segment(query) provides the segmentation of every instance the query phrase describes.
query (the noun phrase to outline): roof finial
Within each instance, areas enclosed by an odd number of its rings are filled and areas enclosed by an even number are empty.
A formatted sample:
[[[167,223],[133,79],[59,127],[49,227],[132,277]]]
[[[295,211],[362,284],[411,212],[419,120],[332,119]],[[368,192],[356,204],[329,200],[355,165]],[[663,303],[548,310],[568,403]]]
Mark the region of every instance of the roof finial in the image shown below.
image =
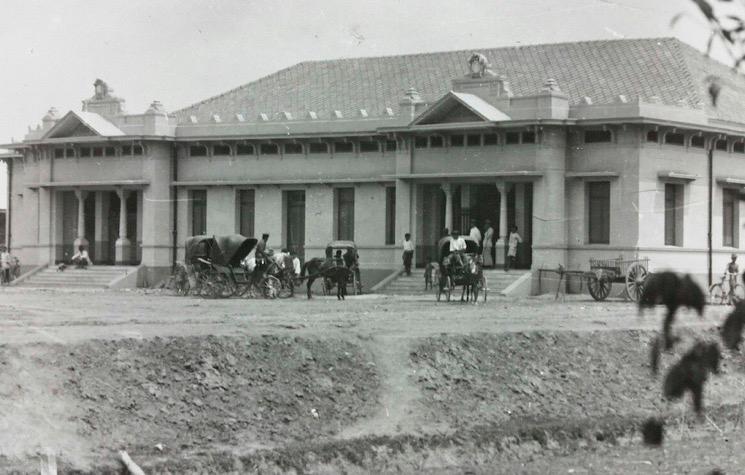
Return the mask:
[[[557,81],[553,78],[549,78],[545,80],[542,90],[548,92],[561,92]]]

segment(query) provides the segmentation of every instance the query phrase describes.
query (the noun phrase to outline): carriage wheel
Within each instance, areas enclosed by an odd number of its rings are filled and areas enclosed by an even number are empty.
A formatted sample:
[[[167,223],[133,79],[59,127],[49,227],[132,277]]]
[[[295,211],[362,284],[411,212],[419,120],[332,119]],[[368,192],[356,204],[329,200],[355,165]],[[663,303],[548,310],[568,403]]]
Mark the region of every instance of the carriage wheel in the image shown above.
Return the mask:
[[[281,287],[279,291],[278,298],[288,298],[294,296],[294,283],[292,277],[284,277],[281,282]]]
[[[646,268],[642,265],[638,263],[634,263],[628,268],[625,279],[626,287],[626,292],[630,299],[637,303],[640,300],[644,289],[645,280],[648,274]]]
[[[278,297],[281,287],[281,282],[276,277],[272,276],[266,276],[262,281],[260,286],[263,296],[268,299],[274,299]]]
[[[217,274],[214,279],[214,285],[215,289],[216,297],[223,298],[228,298],[235,294],[236,290],[236,286],[226,275],[222,274]]]
[[[591,296],[597,301],[601,301],[606,299],[610,293],[611,289],[611,282],[603,274],[599,277],[596,275],[592,275],[588,281],[588,289]]]
[[[483,301],[486,302],[487,298],[487,280],[486,276],[482,274],[480,278],[480,285],[483,292]]]

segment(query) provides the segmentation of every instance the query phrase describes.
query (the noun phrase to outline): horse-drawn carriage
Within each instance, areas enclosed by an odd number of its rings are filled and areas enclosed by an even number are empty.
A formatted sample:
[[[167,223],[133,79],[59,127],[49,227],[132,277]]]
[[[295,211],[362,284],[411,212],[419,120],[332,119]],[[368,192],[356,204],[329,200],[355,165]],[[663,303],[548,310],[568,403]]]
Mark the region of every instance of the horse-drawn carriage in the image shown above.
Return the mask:
[[[474,304],[478,299],[479,294],[483,292],[483,298],[486,302],[487,294],[487,283],[482,271],[482,266],[478,242],[469,238],[463,238],[466,244],[466,249],[463,253],[461,264],[456,263],[450,252],[451,237],[443,237],[438,243],[438,262],[439,266],[436,271],[433,284],[436,288],[436,297],[439,302],[443,297],[450,302],[452,292],[456,286],[462,286],[461,300],[473,298]]]
[[[327,243],[326,252],[326,259],[332,259],[336,266],[343,266],[350,270],[346,283],[347,287],[351,286],[353,296],[362,293],[362,283],[360,277],[360,272],[356,244],[352,241],[342,240],[338,240]],[[324,295],[331,295],[336,284],[333,278],[324,277],[323,291]]]
[[[187,239],[185,246],[185,259],[192,284],[190,290],[192,294],[215,298],[226,298],[234,295],[241,296],[251,295],[255,288],[265,298],[288,297],[294,294],[294,281],[288,270],[274,259],[270,259],[269,263],[263,268],[250,272],[242,265],[243,261],[255,247],[258,241],[254,238],[248,238],[241,235],[229,235],[227,236],[194,236]]]

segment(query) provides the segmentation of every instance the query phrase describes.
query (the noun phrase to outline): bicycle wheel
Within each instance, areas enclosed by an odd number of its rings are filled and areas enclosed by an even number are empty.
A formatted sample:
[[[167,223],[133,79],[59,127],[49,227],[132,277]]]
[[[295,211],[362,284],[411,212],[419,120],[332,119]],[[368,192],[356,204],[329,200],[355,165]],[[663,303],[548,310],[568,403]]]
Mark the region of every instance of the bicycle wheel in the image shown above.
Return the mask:
[[[711,285],[709,289],[709,303],[713,305],[720,305],[724,304],[727,299],[727,297],[722,288],[721,284],[717,283]]]

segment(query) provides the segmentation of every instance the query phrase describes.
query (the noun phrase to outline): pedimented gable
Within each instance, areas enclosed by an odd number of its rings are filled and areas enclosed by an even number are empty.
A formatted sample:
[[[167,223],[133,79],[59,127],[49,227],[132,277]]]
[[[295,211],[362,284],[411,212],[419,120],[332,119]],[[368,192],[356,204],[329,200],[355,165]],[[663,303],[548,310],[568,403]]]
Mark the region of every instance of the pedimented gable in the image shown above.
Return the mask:
[[[459,93],[450,91],[413,121],[411,125],[425,125],[474,122],[493,122],[510,120],[510,117],[482,99],[472,94],[464,93]]]
[[[59,119],[51,129],[44,135],[44,139],[56,138],[79,137],[101,136],[103,137],[124,135],[124,133],[113,124],[104,118],[97,114],[88,112],[77,112],[69,111],[63,118]]]

